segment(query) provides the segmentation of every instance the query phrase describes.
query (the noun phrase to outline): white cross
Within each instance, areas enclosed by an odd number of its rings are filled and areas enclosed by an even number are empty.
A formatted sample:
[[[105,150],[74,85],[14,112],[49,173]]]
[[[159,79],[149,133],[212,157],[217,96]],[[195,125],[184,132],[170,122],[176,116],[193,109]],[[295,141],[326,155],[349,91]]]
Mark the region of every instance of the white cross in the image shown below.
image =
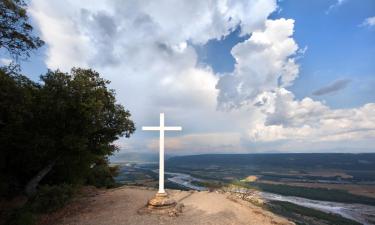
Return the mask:
[[[159,156],[159,189],[158,193],[164,194],[165,193],[164,186],[164,131],[181,131],[183,127],[177,126],[165,126],[164,123],[164,113],[160,113],[160,125],[159,127],[153,126],[155,127],[144,126],[143,125],[142,130],[151,131],[160,131]]]

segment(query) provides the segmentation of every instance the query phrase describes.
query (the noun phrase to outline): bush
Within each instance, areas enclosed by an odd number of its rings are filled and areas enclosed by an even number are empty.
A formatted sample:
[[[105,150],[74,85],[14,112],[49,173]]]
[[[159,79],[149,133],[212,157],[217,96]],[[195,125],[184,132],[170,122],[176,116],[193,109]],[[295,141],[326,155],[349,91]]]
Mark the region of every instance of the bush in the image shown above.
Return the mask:
[[[32,198],[24,205],[16,209],[9,209],[9,212],[4,215],[5,217],[6,224],[13,225],[32,225],[36,224],[38,214],[45,213],[49,213],[63,207],[73,196],[75,189],[73,186],[66,184],[60,185],[53,185],[55,186],[46,185],[40,186],[36,195]]]
[[[222,182],[212,181],[192,181],[191,183],[194,185],[205,187],[210,191],[216,190],[217,189],[221,189],[223,187],[223,183]]]
[[[105,163],[103,164],[95,165],[91,170],[87,180],[87,184],[90,185],[94,185],[95,187],[102,188],[100,187],[112,188],[116,186],[116,181],[115,183],[114,176],[118,175],[118,170],[119,169],[116,165],[112,167]]]
[[[11,225],[32,225],[36,224],[36,216],[26,207],[25,207],[13,211],[8,219],[7,218],[6,224]]]
[[[60,185],[53,185],[55,186],[45,185],[40,187],[35,197],[32,198],[30,202],[30,206],[32,211],[36,213],[45,213],[52,212],[58,209],[63,207],[72,197],[74,193],[74,189],[73,186],[67,184],[64,184]]]

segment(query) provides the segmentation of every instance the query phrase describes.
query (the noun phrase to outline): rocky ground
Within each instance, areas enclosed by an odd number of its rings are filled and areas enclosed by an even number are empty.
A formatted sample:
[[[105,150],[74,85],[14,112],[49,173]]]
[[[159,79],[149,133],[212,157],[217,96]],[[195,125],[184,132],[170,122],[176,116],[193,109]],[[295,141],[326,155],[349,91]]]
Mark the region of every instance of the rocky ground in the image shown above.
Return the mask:
[[[168,192],[178,203],[176,207],[171,209],[160,211],[150,211],[145,206],[147,201],[154,196],[156,190],[150,190],[137,187],[121,187],[121,188],[106,190],[99,190],[93,189],[86,192],[59,211],[41,218],[40,225],[58,224],[59,225],[98,225],[147,224],[177,224],[181,225],[188,224],[210,224],[214,225],[243,224],[254,224],[258,225],[267,224],[293,224],[292,222],[271,213],[246,201],[225,193],[209,192],[202,192],[169,190]]]

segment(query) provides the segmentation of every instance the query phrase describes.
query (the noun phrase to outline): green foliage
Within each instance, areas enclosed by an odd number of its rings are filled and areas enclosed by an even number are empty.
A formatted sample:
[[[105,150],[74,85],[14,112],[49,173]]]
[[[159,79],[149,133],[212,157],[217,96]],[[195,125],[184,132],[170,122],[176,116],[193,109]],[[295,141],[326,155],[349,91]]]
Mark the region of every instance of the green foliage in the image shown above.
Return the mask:
[[[214,190],[222,188],[224,184],[223,182],[215,181],[193,181],[191,182],[193,185],[205,187],[211,191]]]
[[[55,211],[60,208],[61,208],[72,198],[74,194],[76,189],[72,185],[64,184],[59,185],[44,185],[40,186],[37,193],[33,198],[29,199],[27,203],[20,208],[12,209],[7,209],[10,211],[5,215],[6,219],[6,224],[13,225],[32,225],[36,224],[38,215],[39,214],[47,213]]]
[[[306,217],[309,217],[316,221],[317,219],[325,221],[324,225],[325,224],[338,225],[336,224],[345,225],[359,225],[360,223],[343,217],[339,215],[335,214],[327,213],[317,210],[297,205],[292,203],[279,201],[272,201],[269,205],[268,209],[277,214],[287,217],[291,219],[295,222],[299,224],[311,224],[311,221],[306,221]],[[321,224],[320,222],[316,224]]]
[[[30,176],[28,169],[33,171],[29,162],[32,156],[37,156],[37,154],[33,154],[29,145],[34,137],[32,124],[30,122],[32,119],[33,115],[32,111],[33,99],[38,90],[39,86],[21,75],[10,75],[1,70],[0,71],[0,155],[0,168],[1,186],[4,188],[0,194],[0,195],[11,195],[18,192],[22,188],[20,183],[26,176]]]
[[[1,0],[0,3],[0,49],[5,49],[13,58],[24,57],[29,57],[29,50],[37,49],[45,43],[38,37],[33,35],[33,28],[28,21],[28,17],[26,11],[26,3],[22,0]]]
[[[0,69],[0,175],[9,188],[1,195],[7,195],[20,193],[30,179],[52,162],[56,162],[53,168],[42,181],[45,184],[60,184],[64,183],[75,184],[85,183],[96,163],[106,159],[110,155],[114,153],[117,149],[113,142],[121,136],[129,137],[136,129],[130,118],[130,112],[124,109],[122,105],[116,103],[115,92],[107,87],[109,81],[102,79],[97,72],[87,69],[74,69],[69,73],[63,73],[59,71],[50,71],[41,77],[41,84],[37,84],[21,75],[11,75]]]
[[[32,212],[37,213],[45,213],[52,212],[58,209],[63,207],[72,197],[76,189],[71,185],[65,184],[59,185],[41,185],[36,195],[31,199],[30,203],[30,208]]]
[[[109,166],[107,162],[103,160],[103,162],[98,163],[90,169],[90,173],[87,179],[87,184],[89,185],[93,185],[100,188],[102,187],[111,188],[115,187],[117,184],[114,179],[114,177],[118,175],[119,166]]]
[[[247,182],[245,182],[238,180],[234,180],[230,182],[230,185],[232,185],[244,188],[254,189],[259,190],[255,187],[250,185],[249,186]]]
[[[37,220],[35,214],[31,212],[29,208],[26,207],[22,207],[24,208],[17,209],[13,211],[9,217],[10,218],[7,218],[6,224],[11,225],[35,225]]]
[[[186,191],[191,190],[191,189],[184,186],[167,180],[165,183],[165,188],[169,189],[180,190],[184,190]],[[154,188],[158,188],[157,183],[154,183],[156,184],[152,187]],[[135,185],[145,186],[143,185],[145,184],[140,183],[136,184]]]

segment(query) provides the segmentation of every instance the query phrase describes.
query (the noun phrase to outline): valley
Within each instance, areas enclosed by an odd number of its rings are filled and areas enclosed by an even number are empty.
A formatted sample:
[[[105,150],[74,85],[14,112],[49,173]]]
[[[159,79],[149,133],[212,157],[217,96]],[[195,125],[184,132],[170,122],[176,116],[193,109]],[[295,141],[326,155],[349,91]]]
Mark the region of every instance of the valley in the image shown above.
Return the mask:
[[[250,191],[263,201],[262,207],[281,215],[300,224],[337,224],[339,220],[341,224],[375,224],[375,194],[374,154],[358,155],[348,160],[346,154],[319,154],[314,156],[301,154],[263,154],[261,155],[225,155],[227,161],[222,161],[220,155],[205,155],[172,157],[167,160],[166,188],[173,189],[207,191],[227,190],[231,185],[231,192],[238,193]],[[140,163],[130,163],[120,164],[120,174],[116,179],[120,184],[153,187],[157,186],[158,171],[156,162]],[[335,163],[331,163],[327,158],[336,158]],[[362,157],[366,157],[365,161],[360,161]],[[306,161],[303,165],[298,161]]]

